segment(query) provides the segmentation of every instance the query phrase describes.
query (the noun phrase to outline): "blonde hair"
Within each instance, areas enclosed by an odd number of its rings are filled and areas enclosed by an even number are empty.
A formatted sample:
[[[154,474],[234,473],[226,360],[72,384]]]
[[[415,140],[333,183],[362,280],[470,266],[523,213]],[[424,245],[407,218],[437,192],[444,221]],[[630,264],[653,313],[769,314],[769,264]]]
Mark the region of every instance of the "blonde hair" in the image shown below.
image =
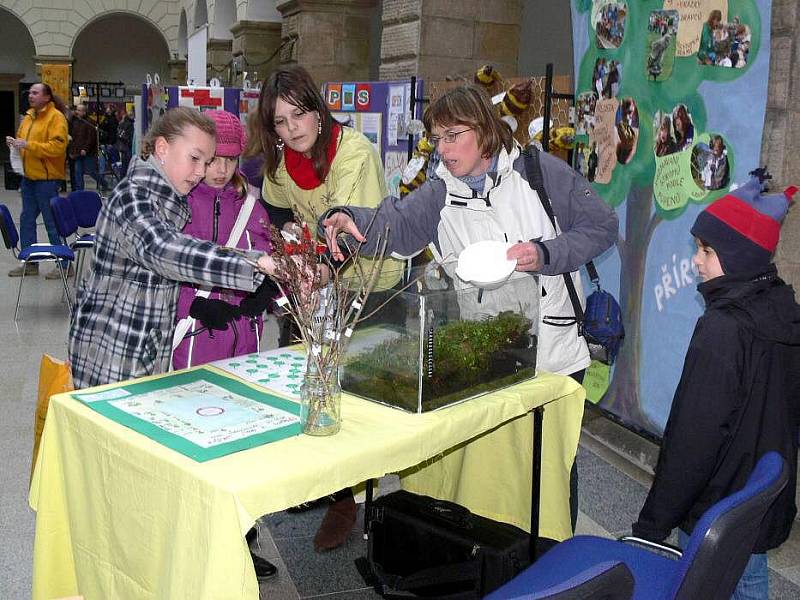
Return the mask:
[[[186,107],[176,107],[169,110],[149,128],[142,141],[140,155],[144,160],[154,153],[156,140],[161,136],[169,143],[173,142],[176,138],[184,135],[186,128],[192,126],[197,128],[211,136],[216,137],[216,129],[214,121],[197,110]]]
[[[243,198],[246,197],[248,190],[247,186],[247,182],[245,178],[237,168],[234,172],[230,182],[236,190],[239,196]]]
[[[487,94],[482,90],[473,86],[463,86],[450,89],[428,106],[423,115],[423,124],[430,135],[434,126],[448,127],[455,125],[467,125],[475,131],[482,155],[487,158],[496,155],[503,147],[509,152],[513,146],[512,132],[506,123],[499,118]]]

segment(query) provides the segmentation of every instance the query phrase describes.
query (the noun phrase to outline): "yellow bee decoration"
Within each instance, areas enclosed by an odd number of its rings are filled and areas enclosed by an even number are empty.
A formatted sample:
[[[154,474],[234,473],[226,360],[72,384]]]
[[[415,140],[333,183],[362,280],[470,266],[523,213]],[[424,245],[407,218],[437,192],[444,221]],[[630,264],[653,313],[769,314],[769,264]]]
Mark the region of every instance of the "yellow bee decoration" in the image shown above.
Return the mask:
[[[411,158],[403,173],[401,182],[399,186],[400,196],[403,197],[418,188],[427,178],[427,169],[430,156],[433,151],[434,147],[426,137],[421,137]]]

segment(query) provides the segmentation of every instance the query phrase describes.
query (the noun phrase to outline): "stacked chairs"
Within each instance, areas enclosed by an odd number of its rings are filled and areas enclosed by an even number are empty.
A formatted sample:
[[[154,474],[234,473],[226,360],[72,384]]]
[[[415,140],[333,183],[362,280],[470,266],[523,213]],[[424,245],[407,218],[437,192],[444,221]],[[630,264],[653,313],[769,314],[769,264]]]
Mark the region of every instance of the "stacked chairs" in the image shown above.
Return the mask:
[[[72,263],[75,258],[73,250],[66,245],[55,245],[39,243],[30,246],[20,251],[19,246],[19,234],[8,207],[4,204],[0,204],[0,231],[5,245],[17,259],[22,261],[25,267],[28,263],[54,262],[60,272],[69,311],[72,311],[72,303],[67,284],[67,278],[62,262]],[[21,294],[25,277],[25,269],[22,270],[14,316],[14,321],[17,322],[21,298]]]
[[[88,234],[80,235],[78,232],[78,223],[71,203],[67,197],[60,196],[56,196],[50,199],[50,205],[57,231],[64,241],[67,246],[74,252],[77,257],[76,280],[76,286],[82,268],[84,253],[85,250],[94,248],[94,234]]]
[[[83,190],[81,191],[73,191],[67,196],[73,209],[77,223],[80,228],[94,229],[101,207],[101,198],[100,194],[94,191]]]

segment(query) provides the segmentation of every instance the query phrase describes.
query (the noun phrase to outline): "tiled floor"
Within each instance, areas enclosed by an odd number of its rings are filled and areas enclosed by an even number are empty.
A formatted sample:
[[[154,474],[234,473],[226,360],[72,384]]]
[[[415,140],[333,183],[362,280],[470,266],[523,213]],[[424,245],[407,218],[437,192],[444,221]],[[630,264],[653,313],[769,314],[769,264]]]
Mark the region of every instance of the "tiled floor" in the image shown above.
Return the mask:
[[[45,351],[61,359],[66,357],[67,312],[59,281],[45,281],[42,276],[26,278],[20,321],[14,325],[13,312],[19,280],[6,277],[5,272],[16,265],[8,252],[0,252],[0,384],[4,393],[0,409],[0,584],[0,600],[23,600],[30,597],[32,552],[35,516],[26,504],[39,359]],[[262,597],[279,599],[318,598],[362,600],[379,597],[361,578],[354,561],[367,553],[359,523],[345,546],[326,554],[314,553],[312,540],[325,509],[321,508],[299,515],[277,514],[262,518],[257,553],[279,565],[279,576],[261,586]],[[586,435],[579,455],[580,503],[578,532],[607,536],[627,533],[647,492],[647,475]],[[800,582],[800,530],[796,527],[792,538],[776,553],[771,554],[771,598],[800,599],[800,587],[791,582]],[[17,220],[20,206],[19,193],[3,191],[0,181],[0,202],[7,204]],[[44,240],[44,231],[40,226],[40,238]]]

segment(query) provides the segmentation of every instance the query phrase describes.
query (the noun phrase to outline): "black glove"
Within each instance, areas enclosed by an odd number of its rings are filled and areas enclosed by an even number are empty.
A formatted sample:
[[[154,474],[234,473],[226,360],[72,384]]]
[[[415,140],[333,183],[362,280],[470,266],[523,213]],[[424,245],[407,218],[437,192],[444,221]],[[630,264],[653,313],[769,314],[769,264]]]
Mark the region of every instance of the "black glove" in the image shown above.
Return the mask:
[[[240,316],[240,312],[239,307],[230,304],[221,300],[196,297],[191,305],[189,315],[201,322],[201,324],[210,330],[216,330],[223,331],[228,329],[228,324]]]
[[[265,277],[261,285],[252,293],[247,295],[241,302],[238,307],[242,316],[256,317],[264,313],[270,305],[273,299],[279,294],[279,290],[277,286],[269,277]]]

